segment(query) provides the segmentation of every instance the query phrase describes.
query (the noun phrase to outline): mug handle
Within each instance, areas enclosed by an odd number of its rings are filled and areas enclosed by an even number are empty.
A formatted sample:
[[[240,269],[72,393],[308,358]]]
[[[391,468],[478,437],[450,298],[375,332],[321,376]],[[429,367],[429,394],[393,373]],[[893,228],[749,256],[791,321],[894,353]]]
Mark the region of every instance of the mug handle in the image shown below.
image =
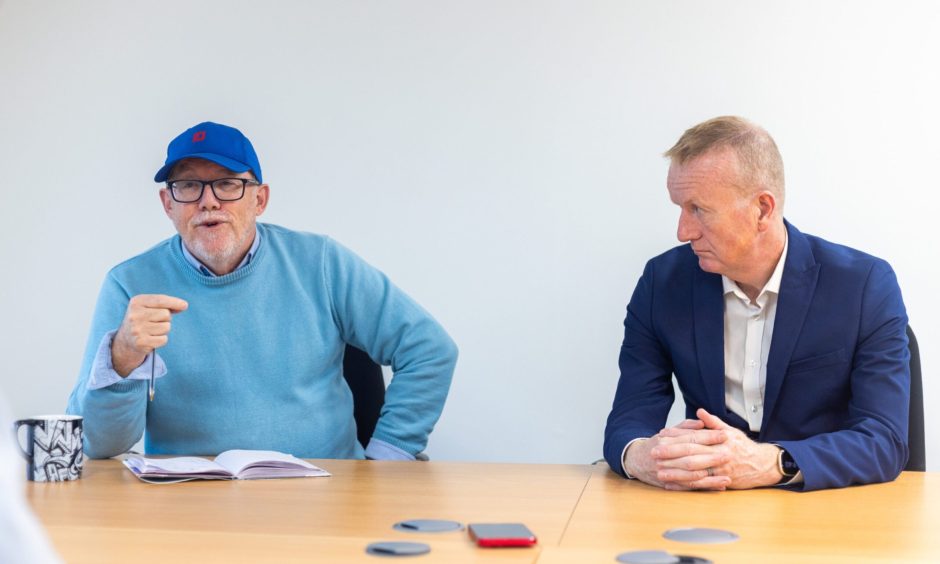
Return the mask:
[[[31,419],[26,419],[22,420],[14,421],[14,433],[16,441],[16,444],[20,453],[27,461],[31,461],[32,457],[32,452],[24,450],[20,441],[19,430],[21,426],[35,423],[35,421]],[[31,451],[32,444],[30,444],[30,451]]]

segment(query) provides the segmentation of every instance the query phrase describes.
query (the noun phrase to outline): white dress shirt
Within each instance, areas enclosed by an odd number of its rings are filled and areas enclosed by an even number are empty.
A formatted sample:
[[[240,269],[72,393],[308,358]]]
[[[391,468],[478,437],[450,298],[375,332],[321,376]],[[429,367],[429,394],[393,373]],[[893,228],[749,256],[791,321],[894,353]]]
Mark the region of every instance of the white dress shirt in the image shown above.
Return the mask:
[[[747,421],[751,431],[760,432],[763,415],[767,361],[773,334],[777,302],[789,241],[785,239],[784,249],[772,274],[754,302],[750,300],[735,282],[726,276],[722,276],[724,296],[724,354],[725,376],[725,401],[727,408]]]

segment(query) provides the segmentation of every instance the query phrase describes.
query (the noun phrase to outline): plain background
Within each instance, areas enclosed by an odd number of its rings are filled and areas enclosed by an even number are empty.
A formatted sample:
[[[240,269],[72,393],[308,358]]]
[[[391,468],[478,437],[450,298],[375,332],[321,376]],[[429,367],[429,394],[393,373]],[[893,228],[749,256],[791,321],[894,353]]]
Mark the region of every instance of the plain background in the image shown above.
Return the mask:
[[[929,468],[940,464],[940,389],[930,380],[938,338],[937,164],[940,160],[939,9],[934,2],[580,1],[210,1],[0,1],[0,160],[3,188],[0,294],[1,385],[16,416],[63,411],[78,370],[97,293],[107,269],[173,234],[152,181],[170,139],[198,121],[213,120],[238,126],[253,140],[273,195],[263,221],[331,235],[377,266],[435,315],[459,344],[461,355],[448,403],[427,451],[433,459],[586,463],[600,457],[603,429],[618,377],[617,360],[626,303],[647,259],[674,246],[678,211],[667,199],[663,153],[687,127],[716,115],[740,114],[766,127],[781,146],[787,177],[786,215],[799,229],[882,256],[895,267],[921,348],[927,408]]]

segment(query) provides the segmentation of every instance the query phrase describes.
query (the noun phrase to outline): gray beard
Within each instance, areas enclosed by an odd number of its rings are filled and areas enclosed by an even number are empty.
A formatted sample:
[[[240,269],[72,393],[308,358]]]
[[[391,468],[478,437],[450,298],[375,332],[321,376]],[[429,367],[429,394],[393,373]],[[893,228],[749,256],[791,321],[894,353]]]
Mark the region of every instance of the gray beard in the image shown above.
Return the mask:
[[[211,270],[217,274],[216,269],[229,265],[234,269],[242,258],[242,254],[239,249],[245,241],[235,241],[218,250],[210,251],[203,244],[201,240],[197,240],[189,250],[196,258]]]

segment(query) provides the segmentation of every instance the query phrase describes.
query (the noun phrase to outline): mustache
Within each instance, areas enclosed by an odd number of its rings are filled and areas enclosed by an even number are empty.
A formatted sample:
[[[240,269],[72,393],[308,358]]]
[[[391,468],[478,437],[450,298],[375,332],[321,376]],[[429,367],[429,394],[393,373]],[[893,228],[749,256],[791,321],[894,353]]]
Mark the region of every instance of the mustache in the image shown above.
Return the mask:
[[[191,225],[195,226],[212,223],[219,223],[230,222],[230,217],[228,213],[217,211],[207,212],[193,217],[190,222]]]

